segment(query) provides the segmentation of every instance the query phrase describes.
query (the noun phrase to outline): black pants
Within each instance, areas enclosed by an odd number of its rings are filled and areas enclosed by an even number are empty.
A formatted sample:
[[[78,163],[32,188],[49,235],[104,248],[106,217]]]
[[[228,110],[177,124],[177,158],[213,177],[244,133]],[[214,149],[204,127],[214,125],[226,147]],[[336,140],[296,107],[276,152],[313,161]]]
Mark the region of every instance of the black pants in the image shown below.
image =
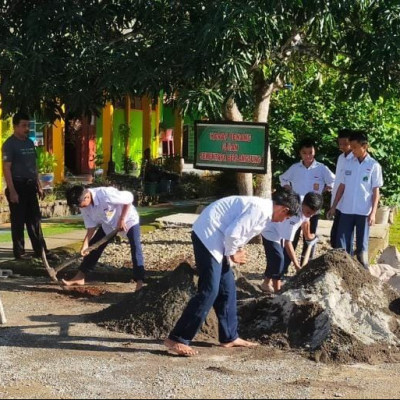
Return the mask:
[[[19,203],[12,203],[10,200],[10,196],[8,187],[5,192],[9,204],[11,224],[11,229],[13,245],[13,252],[15,257],[17,258],[25,253],[24,228],[25,224],[32,246],[33,250],[36,256],[40,256],[43,247],[47,253],[47,250],[41,227],[41,217],[37,194],[37,188],[35,180],[27,180],[25,181],[15,181],[14,186],[19,198]]]
[[[341,213],[340,211],[336,209],[334,218],[330,234],[330,243],[332,248],[340,248],[337,237],[338,229]]]
[[[310,218],[310,233],[316,233],[319,219],[319,214],[316,214]],[[288,271],[288,268],[291,262],[291,260],[288,254],[285,249],[284,254],[284,274],[286,275]],[[301,231],[302,231],[301,227],[300,226],[296,232],[293,242],[293,248],[296,249],[300,238]],[[307,245],[303,236],[303,248],[302,250],[300,264],[302,263],[308,246]],[[316,248],[316,244],[312,248],[310,255],[310,260],[313,259],[315,252]]]
[[[143,281],[145,274],[144,263],[140,238],[140,226],[139,223],[131,227],[127,233],[127,237],[129,241],[131,249],[131,253],[133,268],[133,278],[136,283],[139,280]],[[108,244],[113,239],[111,239],[96,249],[91,251],[88,255],[84,257],[79,269],[79,270],[85,274],[93,271],[97,262]],[[106,235],[102,227],[99,227],[94,235],[89,242],[89,247],[100,240]]]

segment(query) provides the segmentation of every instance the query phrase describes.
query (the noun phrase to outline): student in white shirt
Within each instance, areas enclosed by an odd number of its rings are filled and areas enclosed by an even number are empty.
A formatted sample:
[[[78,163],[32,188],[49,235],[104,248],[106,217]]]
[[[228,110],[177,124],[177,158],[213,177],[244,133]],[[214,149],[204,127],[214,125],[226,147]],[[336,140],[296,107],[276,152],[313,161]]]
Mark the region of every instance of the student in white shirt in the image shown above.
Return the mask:
[[[323,202],[322,195],[314,192],[310,192],[305,195],[302,204],[300,213],[280,223],[273,223],[268,225],[265,230],[261,233],[266,256],[267,265],[264,276],[264,279],[260,286],[263,291],[270,293],[277,293],[281,288],[282,283],[281,279],[292,261],[297,271],[302,268],[298,260],[292,243],[296,232],[301,227],[305,240],[311,240],[315,238],[315,234],[310,233],[310,229],[309,219],[321,209]]]
[[[315,144],[313,140],[309,139],[304,139],[299,143],[301,161],[292,165],[287,171],[282,174],[279,178],[281,186],[286,187],[290,187],[303,198],[305,194],[311,191],[321,194],[326,191],[331,191],[335,180],[335,175],[323,164],[315,160]],[[311,233],[316,234],[319,217],[319,212],[310,218],[310,229]],[[293,243],[297,245],[298,239],[300,235],[300,229],[297,230],[295,239]],[[307,247],[304,242],[302,253],[303,258]],[[313,258],[315,250],[314,245],[309,258]]]
[[[84,284],[86,275],[95,268],[95,266],[103,251],[109,242],[102,245],[88,254],[86,254],[86,249],[91,245],[97,242],[109,233],[118,228],[119,228],[122,234],[127,236],[130,244],[133,268],[133,278],[136,283],[136,291],[142,288],[144,277],[144,263],[140,239],[140,233],[139,216],[133,204],[133,194],[127,191],[120,191],[116,188],[110,187],[85,188],[78,185],[69,189],[66,194],[67,202],[70,207],[79,207],[82,215],[87,232],[81,249],[81,253],[84,258],[76,275],[69,281],[62,279],[63,284],[67,286]]]
[[[368,138],[366,132],[361,130],[354,130],[350,136],[350,144],[354,157],[346,162],[342,173],[340,177],[340,183],[332,206],[328,213],[328,217],[334,215],[338,204],[341,200],[341,214],[338,227],[337,236],[337,241],[338,247],[345,249],[349,254],[353,255],[353,233],[355,228],[356,234],[356,249],[355,253],[358,259],[365,269],[369,270],[368,255],[369,227],[374,224],[375,218],[380,196],[380,188],[383,184],[382,170],[380,164],[368,154]]]
[[[336,169],[335,175],[336,177],[332,191],[331,202],[331,206],[334,200],[340,183],[339,178],[344,168],[345,162],[353,157],[353,152],[352,154],[349,138],[352,131],[349,129],[343,129],[338,132],[338,146],[340,151],[343,152],[339,156],[337,160]],[[330,241],[332,248],[337,248],[337,238],[336,240],[338,226],[341,212],[340,211],[340,201],[336,208],[336,209],[330,235]]]
[[[272,200],[249,196],[231,196],[217,200],[204,209],[193,225],[192,240],[196,265],[199,277],[197,294],[191,299],[173,329],[164,343],[169,350],[177,355],[190,356],[196,355],[197,351],[190,347],[190,343],[202,325],[212,307],[214,307],[219,323],[219,340],[222,347],[250,347],[256,344],[239,338],[238,331],[235,278],[230,263],[242,264],[246,262],[246,252],[243,246],[252,238],[262,232],[269,223],[281,221],[297,213],[299,208],[298,195],[291,190],[281,189],[272,195]]]

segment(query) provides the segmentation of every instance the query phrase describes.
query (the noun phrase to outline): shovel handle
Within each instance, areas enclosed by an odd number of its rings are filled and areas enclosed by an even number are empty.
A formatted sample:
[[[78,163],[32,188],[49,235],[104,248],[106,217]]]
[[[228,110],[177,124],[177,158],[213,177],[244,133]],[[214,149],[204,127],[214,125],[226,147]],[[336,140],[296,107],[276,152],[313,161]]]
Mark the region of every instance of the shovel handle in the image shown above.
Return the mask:
[[[90,246],[86,249],[86,255],[87,255],[91,252],[110,240],[115,236],[116,236],[119,231],[119,229],[114,229],[114,230]],[[69,259],[65,261],[58,266],[54,268],[55,272],[56,273],[57,273],[78,259],[83,256],[80,254],[76,254]]]

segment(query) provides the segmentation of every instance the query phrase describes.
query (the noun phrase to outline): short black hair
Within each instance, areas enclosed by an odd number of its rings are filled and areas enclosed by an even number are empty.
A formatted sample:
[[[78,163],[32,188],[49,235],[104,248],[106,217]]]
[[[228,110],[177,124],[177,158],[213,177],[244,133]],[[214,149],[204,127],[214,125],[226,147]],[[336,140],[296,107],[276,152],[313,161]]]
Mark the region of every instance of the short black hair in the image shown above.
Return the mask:
[[[30,119],[28,114],[24,112],[16,112],[13,117],[12,122],[14,126],[19,124],[21,120],[27,120],[29,121]]]
[[[311,210],[315,212],[319,211],[322,207],[323,203],[323,197],[321,194],[314,192],[309,192],[304,196],[303,203],[307,206],[311,209]]]
[[[343,128],[338,131],[338,139],[341,138],[350,138],[351,135],[353,131],[352,130],[347,128]]]
[[[67,190],[66,193],[67,204],[72,208],[77,207],[79,207],[81,203],[83,193],[86,189],[81,185],[75,185]]]
[[[281,205],[289,208],[289,215],[291,216],[295,215],[299,213],[300,205],[300,196],[290,188],[278,187],[272,194],[272,201],[277,205]]]
[[[350,136],[349,140],[352,141],[357,141],[359,144],[363,145],[368,144],[368,134],[363,130],[353,130]]]
[[[299,143],[299,151],[303,148],[312,148],[312,147],[316,148],[315,141],[313,139],[309,138],[304,138],[306,139],[302,139]]]

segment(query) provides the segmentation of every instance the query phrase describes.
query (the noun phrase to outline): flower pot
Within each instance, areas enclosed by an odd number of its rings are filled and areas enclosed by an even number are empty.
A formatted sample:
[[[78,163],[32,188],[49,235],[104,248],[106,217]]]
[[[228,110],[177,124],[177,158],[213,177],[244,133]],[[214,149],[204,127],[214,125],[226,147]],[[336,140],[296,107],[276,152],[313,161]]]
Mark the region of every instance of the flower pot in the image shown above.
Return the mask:
[[[157,193],[157,189],[158,183],[156,182],[145,182],[144,185],[144,194],[150,196],[155,196]]]
[[[389,206],[382,206],[377,209],[375,221],[376,224],[386,224],[389,222],[389,218],[391,210]]]
[[[158,189],[159,193],[168,193],[168,195],[171,191],[171,187],[172,181],[170,180],[163,179],[159,182]]]
[[[46,190],[47,189],[52,189],[53,187],[54,177],[54,173],[39,173],[39,180],[41,183],[42,189]]]

